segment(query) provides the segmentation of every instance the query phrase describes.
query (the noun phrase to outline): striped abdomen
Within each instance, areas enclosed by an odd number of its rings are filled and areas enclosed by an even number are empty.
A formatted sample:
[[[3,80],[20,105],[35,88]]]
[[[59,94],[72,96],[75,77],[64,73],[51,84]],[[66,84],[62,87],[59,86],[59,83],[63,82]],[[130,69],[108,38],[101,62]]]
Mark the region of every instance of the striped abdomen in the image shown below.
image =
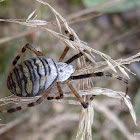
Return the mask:
[[[18,96],[26,97],[28,96],[33,97],[31,96],[36,96],[43,93],[51,87],[56,81],[58,76],[58,71],[55,63],[51,58],[43,57],[45,56],[40,56],[37,58],[31,58],[21,63],[16,65],[10,73],[7,79],[7,84],[8,88],[11,92],[12,93]]]

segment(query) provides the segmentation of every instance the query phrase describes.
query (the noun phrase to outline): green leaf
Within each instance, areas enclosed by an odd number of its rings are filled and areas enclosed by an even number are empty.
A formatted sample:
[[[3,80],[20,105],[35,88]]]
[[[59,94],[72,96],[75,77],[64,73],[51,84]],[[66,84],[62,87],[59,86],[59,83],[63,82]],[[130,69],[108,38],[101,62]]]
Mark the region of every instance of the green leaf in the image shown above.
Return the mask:
[[[121,2],[120,2],[111,6],[110,6],[103,8],[99,9],[98,12],[110,13],[121,12],[127,11],[129,10],[136,9],[136,7],[140,7],[140,0],[126,0]],[[111,0],[83,0],[83,4],[87,7],[91,7],[99,5],[109,1]]]

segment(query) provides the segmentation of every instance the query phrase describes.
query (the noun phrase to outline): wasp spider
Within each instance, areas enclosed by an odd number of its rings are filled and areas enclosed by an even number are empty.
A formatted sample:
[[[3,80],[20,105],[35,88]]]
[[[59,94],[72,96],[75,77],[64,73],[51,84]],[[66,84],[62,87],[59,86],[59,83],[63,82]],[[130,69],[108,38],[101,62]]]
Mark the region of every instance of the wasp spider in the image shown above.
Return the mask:
[[[108,72],[102,72],[92,73],[74,76],[70,76],[75,72],[76,68],[73,66],[69,64],[83,55],[81,52],[75,55],[65,62],[62,62],[69,49],[67,45],[63,52],[59,60],[57,63],[52,60],[54,59],[48,58],[38,51],[35,48],[28,44],[26,44],[18,54],[15,58],[12,63],[13,64],[13,68],[8,76],[7,81],[7,86],[11,93],[15,94],[16,96],[25,97],[33,97],[35,96],[42,95],[41,97],[34,102],[21,106],[20,106],[6,110],[4,110],[0,111],[2,113],[11,113],[34,106],[40,104],[43,100],[47,98],[48,100],[57,99],[62,99],[63,97],[63,92],[61,88],[59,83],[65,81],[65,82],[70,89],[72,93],[76,96],[78,100],[84,108],[88,108],[88,102],[84,102],[83,100],[74,88],[69,82],[70,80],[85,79],[83,78],[95,77],[99,76],[112,77],[122,81],[126,84],[126,94],[127,96],[128,86],[128,80],[125,79],[119,76],[115,76],[112,74]],[[17,62],[20,58],[22,54],[26,51],[26,49],[32,50],[31,51],[35,54],[36,54],[37,58],[31,58],[26,60],[19,64],[17,64]],[[55,83],[56,83],[59,94],[59,96],[55,97],[49,97],[48,95],[50,92],[52,88]],[[70,40],[73,41],[74,39],[73,35],[69,34]],[[92,100],[94,96],[93,96],[89,99]],[[67,30],[66,33],[68,34]],[[84,52],[86,52],[85,49]]]

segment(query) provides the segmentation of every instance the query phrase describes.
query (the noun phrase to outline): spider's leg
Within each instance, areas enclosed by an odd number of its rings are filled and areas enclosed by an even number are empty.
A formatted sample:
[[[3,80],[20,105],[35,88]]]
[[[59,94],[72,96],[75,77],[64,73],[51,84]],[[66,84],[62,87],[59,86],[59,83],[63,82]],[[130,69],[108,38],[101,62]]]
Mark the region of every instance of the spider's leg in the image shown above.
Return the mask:
[[[68,64],[72,62],[77,59],[83,55],[83,53],[79,52],[81,53],[79,53],[75,55],[65,62],[66,63]],[[64,58],[69,50],[70,49],[69,46],[66,46],[64,50],[59,59],[59,62],[61,62]],[[74,36],[67,31],[64,32],[69,36],[69,40],[74,41]],[[82,51],[87,52],[85,50]]]
[[[83,74],[84,75],[71,76],[70,79],[74,80],[87,78],[94,77],[99,77],[103,76],[107,77],[111,77],[124,82],[126,85],[126,93],[125,97],[128,93],[128,80],[123,78],[119,76],[116,76],[111,73],[107,72],[97,72],[97,73]]]
[[[72,62],[82,56],[83,56],[83,53],[81,52],[77,54],[72,57],[65,62],[66,63],[68,64]],[[69,37],[70,40],[73,41],[74,41],[74,36],[67,31],[66,29],[65,32]],[[85,52],[86,52],[86,50],[82,50]],[[65,49],[66,49],[66,48],[65,47]]]
[[[74,88],[70,83],[66,82],[66,83],[70,89],[72,93],[76,96],[78,100],[82,105],[84,108],[87,108],[89,103],[88,102],[84,102],[83,100]]]
[[[69,40],[74,41],[74,36],[71,34],[66,30],[65,29],[65,33],[69,36]]]
[[[65,62],[66,63],[68,64],[72,62],[82,56],[83,56],[83,53],[81,52],[77,54],[72,57]],[[85,51],[85,50],[84,49],[84,51]]]
[[[91,102],[95,97],[96,95],[92,95],[90,98]]]
[[[56,85],[57,83],[57,87],[59,94],[59,96],[53,97],[48,96],[50,97],[47,97],[48,100],[57,99],[62,99],[63,97],[63,92],[61,88],[59,83],[57,81]]]
[[[17,62],[25,51],[27,50],[25,49],[29,49],[30,50],[38,56],[45,56],[40,52],[35,49],[35,48],[28,44],[27,44],[24,46],[23,47],[16,57],[14,59],[12,63],[14,67],[15,66]]]
[[[50,92],[52,90],[50,89],[45,93],[38,99],[34,102],[32,102],[28,104],[22,105],[24,106],[20,106],[13,108],[11,108],[7,110],[4,110],[0,111],[0,113],[11,113],[19,111],[25,109],[29,107],[32,107],[38,105],[45,99],[46,99],[46,98]]]
[[[70,48],[68,47],[70,46],[66,46],[59,59],[59,62],[63,61],[63,60]],[[69,36],[69,40],[74,41],[74,36],[67,31],[64,32]]]
[[[63,60],[70,48],[67,46],[66,46],[64,50],[59,59],[59,63],[60,62]]]

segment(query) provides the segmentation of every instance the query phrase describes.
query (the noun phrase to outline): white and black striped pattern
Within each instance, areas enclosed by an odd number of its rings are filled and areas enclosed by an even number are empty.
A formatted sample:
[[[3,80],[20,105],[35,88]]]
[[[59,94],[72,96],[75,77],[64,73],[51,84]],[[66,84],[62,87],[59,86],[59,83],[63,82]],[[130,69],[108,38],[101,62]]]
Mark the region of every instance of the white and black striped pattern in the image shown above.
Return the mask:
[[[8,77],[7,82],[8,89],[14,94],[18,96],[27,97],[31,97],[36,96],[43,93],[52,87],[52,86],[56,81],[58,77],[58,71],[55,62],[50,58],[48,58],[44,56],[40,56],[36,58],[31,58],[26,60],[21,63],[16,65],[11,72]]]

